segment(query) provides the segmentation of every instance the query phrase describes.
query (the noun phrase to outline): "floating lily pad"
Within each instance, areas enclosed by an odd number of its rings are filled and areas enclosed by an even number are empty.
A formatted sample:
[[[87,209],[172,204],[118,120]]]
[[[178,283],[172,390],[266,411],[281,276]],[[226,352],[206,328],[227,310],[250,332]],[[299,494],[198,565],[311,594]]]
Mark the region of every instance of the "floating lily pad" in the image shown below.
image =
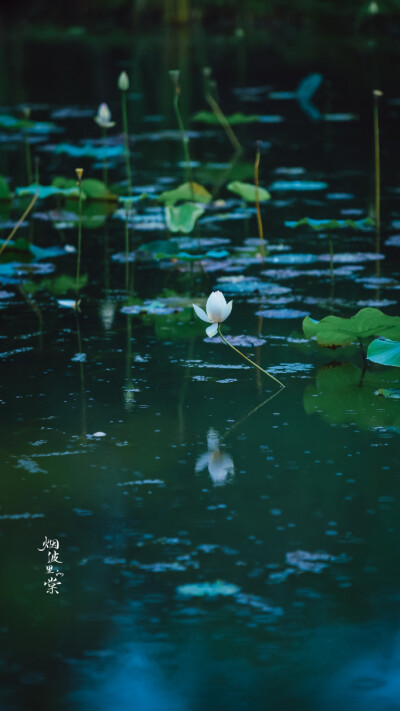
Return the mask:
[[[73,144],[61,143],[54,147],[54,152],[57,154],[65,154],[75,158],[86,157],[96,159],[100,161],[109,160],[124,155],[125,150],[123,145],[107,145],[107,147],[100,145],[96,145],[91,143],[87,143],[83,146],[77,146]]]
[[[348,345],[355,341],[362,340],[375,336],[382,336],[391,337],[391,339],[400,341],[400,317],[388,316],[378,309],[368,307],[360,310],[357,314],[349,318],[346,318],[330,315],[317,322],[307,317],[303,323],[303,329],[306,336],[311,337],[315,336],[319,345],[334,348],[341,346]]]
[[[238,335],[234,336],[227,336],[226,339],[230,343],[236,347],[245,347],[252,348],[261,346],[265,344],[266,340],[262,338],[246,335]],[[211,338],[205,338],[204,341],[208,343],[218,343],[223,344],[224,342],[219,336]]]
[[[383,397],[386,399],[389,399],[400,400],[400,390],[398,389],[393,389],[381,388],[377,390],[376,390],[374,394],[378,396]]]
[[[295,264],[307,264],[311,263],[316,262],[318,258],[316,255],[305,253],[291,253],[287,254],[279,254],[265,257],[265,261],[269,263],[276,264],[290,265]]]
[[[247,202],[257,202],[257,189],[255,185],[238,181],[234,181],[227,184],[227,189],[234,193],[238,195]],[[270,193],[262,187],[258,187],[258,198],[260,202],[268,201],[271,197]]]
[[[159,201],[164,203],[167,206],[171,206],[180,201],[188,201],[204,203],[209,203],[213,196],[201,185],[195,182],[190,183],[185,183],[174,189],[163,192],[158,198]]]
[[[288,191],[304,192],[309,191],[317,191],[324,190],[328,188],[328,183],[321,181],[301,181],[297,180],[295,181],[276,181],[269,186],[269,191],[275,191],[279,192]]]
[[[230,125],[237,125],[257,122],[261,119],[259,115],[246,115],[240,112],[236,112],[230,116],[225,117]],[[206,111],[199,111],[190,119],[193,121],[204,123],[212,125],[220,125],[220,120],[214,113]]]
[[[168,205],[165,209],[166,222],[169,230],[174,233],[180,232],[186,234],[190,233],[194,228],[196,222],[200,216],[204,214],[204,208],[193,203],[184,203],[184,204],[172,207]]]
[[[288,293],[292,290],[288,287],[283,287],[263,281],[255,277],[235,276],[237,277],[232,276],[228,277],[221,277],[218,279],[217,288],[219,288],[230,295],[252,295],[261,294],[278,295]]]
[[[400,367],[400,342],[387,339],[376,339],[369,344],[367,354],[368,359],[376,363],[383,365]]]
[[[326,231],[337,230],[349,227],[361,230],[367,230],[374,226],[374,221],[367,217],[363,219],[355,221],[350,219],[343,220],[329,219],[317,220],[306,217],[297,221],[285,221],[285,226],[292,228],[300,227],[305,225],[310,227],[316,231]]]
[[[27,195],[34,195],[38,192],[38,199],[45,199],[54,195],[68,197],[79,197],[79,191],[75,182],[75,187],[65,188],[60,188],[53,185],[49,186],[46,186],[34,184],[24,187],[16,188],[16,195],[20,197]]]
[[[256,311],[256,315],[262,317],[274,319],[292,319],[303,318],[308,315],[308,312],[294,309],[268,309],[264,310]]]
[[[53,132],[57,133],[62,131],[62,129],[52,122],[37,122],[25,119],[18,119],[9,115],[0,115],[0,128],[13,131],[23,130],[30,133],[43,134],[47,134]]]
[[[198,583],[181,585],[176,588],[179,595],[185,598],[203,597],[208,598],[213,598],[230,596],[234,595],[240,591],[240,587],[234,584],[228,583],[221,580],[218,580],[213,583],[203,582],[205,583]]]
[[[52,279],[46,278],[38,282],[30,281],[25,282],[22,287],[24,292],[33,295],[39,291],[44,290],[48,291],[55,296],[61,295],[70,291],[75,291],[77,287],[77,282],[76,278],[69,275],[61,275]],[[88,283],[88,275],[86,274],[80,276],[78,286],[78,291],[84,288]]]

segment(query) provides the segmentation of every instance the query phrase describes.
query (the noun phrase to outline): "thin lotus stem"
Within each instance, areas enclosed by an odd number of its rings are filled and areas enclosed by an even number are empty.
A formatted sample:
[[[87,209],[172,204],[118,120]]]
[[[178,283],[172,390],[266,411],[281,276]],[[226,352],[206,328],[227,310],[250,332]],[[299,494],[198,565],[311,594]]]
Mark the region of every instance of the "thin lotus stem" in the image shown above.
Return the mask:
[[[78,251],[77,258],[76,281],[76,303],[78,303],[79,287],[80,274],[81,256],[82,230],[82,172],[78,175],[79,197],[78,220]]]
[[[226,339],[222,334],[220,329],[220,325],[218,323],[218,332],[223,341],[252,365],[257,368],[276,382],[283,388],[286,386],[282,383],[276,378],[266,370],[262,368],[246,356],[228,341]]]
[[[219,105],[212,95],[208,87],[207,87],[205,95],[206,100],[209,104],[214,114],[224,129],[235,151],[242,153],[243,149],[233,130],[226,117],[222,111]]]
[[[33,207],[38,198],[39,194],[39,186],[37,186],[37,191],[33,197],[27,208],[15,226],[10,234],[0,248],[0,257],[7,245],[13,237],[29,213]]]
[[[260,150],[258,146],[257,149],[254,167],[254,175],[256,191],[256,200],[257,220],[260,242],[261,254],[263,261],[265,257],[265,248],[261,215],[260,207],[259,194],[259,179],[258,172],[260,160]]]
[[[126,259],[125,266],[125,290],[128,291],[129,287],[129,227],[128,223],[129,213],[126,209],[125,232],[125,255]]]
[[[130,161],[129,138],[128,130],[127,109],[126,91],[121,91],[122,111],[122,117],[124,137],[125,153],[126,171],[129,193],[130,195],[132,192],[132,187],[131,174]]]
[[[84,369],[84,365],[82,361],[80,361],[79,364],[81,394],[81,422],[82,432],[81,436],[86,439],[87,431],[86,404],[85,376]],[[78,313],[76,316],[77,337],[78,347],[78,352],[81,353],[83,352],[82,347],[82,341],[80,329],[79,318]]]
[[[331,281],[334,282],[334,252],[332,236],[330,233],[328,233],[329,241],[330,262],[330,273]]]
[[[191,173],[191,163],[189,149],[189,140],[186,134],[179,106],[180,87],[177,84],[175,87],[175,94],[173,103],[176,116],[181,136],[186,166],[185,171],[185,180],[191,184],[192,184]]]
[[[107,187],[108,183],[108,165],[107,144],[107,130],[104,126],[102,129],[102,133],[104,152],[103,173],[103,181]]]
[[[28,185],[31,185],[33,181],[31,152],[27,131],[24,134],[25,151],[26,169],[27,175]]]
[[[375,210],[376,232],[377,239],[376,240],[377,253],[380,247],[380,152],[379,129],[379,100],[382,96],[382,92],[378,90],[373,90],[374,110],[374,142],[375,164]]]

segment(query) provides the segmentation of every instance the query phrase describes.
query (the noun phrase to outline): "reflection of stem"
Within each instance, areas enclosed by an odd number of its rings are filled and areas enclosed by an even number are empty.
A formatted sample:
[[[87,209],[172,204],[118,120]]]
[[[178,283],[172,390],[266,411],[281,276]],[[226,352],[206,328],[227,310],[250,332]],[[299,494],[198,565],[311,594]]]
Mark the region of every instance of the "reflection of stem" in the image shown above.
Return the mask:
[[[376,232],[376,242],[377,252],[379,252],[380,244],[380,155],[379,132],[379,100],[382,95],[382,92],[378,90],[373,90],[374,109],[373,113],[374,117],[374,141],[375,163],[375,210]]]
[[[108,183],[108,164],[107,143],[107,130],[104,126],[102,129],[103,144],[104,150],[103,174],[103,181],[107,187]]]
[[[180,441],[184,441],[185,430],[184,429],[185,423],[185,419],[183,411],[187,390],[189,378],[190,370],[187,366],[184,376],[184,380],[182,389],[180,395],[178,405],[178,423],[180,435]],[[193,353],[194,339],[192,338],[189,342],[187,357],[187,361],[191,360]]]
[[[180,87],[177,85],[175,88],[175,94],[173,104],[179,127],[181,133],[181,137],[183,148],[185,160],[186,167],[185,172],[185,181],[190,183],[192,183],[191,174],[191,164],[189,150],[189,140],[186,135],[185,130],[180,111],[179,106]]]
[[[261,216],[259,196],[259,183],[258,172],[260,160],[260,151],[261,150],[257,149],[254,167],[254,173],[256,192],[256,200],[257,220],[259,236],[260,240],[261,252],[261,256],[264,261],[265,255],[265,247],[264,242],[262,221]]]
[[[39,326],[39,350],[42,351],[43,349],[43,317],[42,312],[36,301],[34,299],[30,294],[25,292],[21,285],[19,288],[20,293],[22,294],[26,301],[29,306],[38,318]]]
[[[220,325],[218,323],[218,332],[223,341],[246,360],[276,382],[282,387],[280,388],[286,388],[280,381],[267,371],[258,365],[246,356],[228,341],[225,338],[222,334],[220,329]]]
[[[37,185],[37,191],[33,197],[27,208],[20,219],[15,226],[10,234],[1,246],[0,249],[0,255],[1,255],[9,242],[13,237],[29,213],[33,207],[35,203],[38,198],[39,192],[39,185]]]
[[[246,420],[257,411],[269,402],[279,394],[285,386],[282,385],[282,387],[259,404],[239,420],[232,425],[222,437],[220,441],[224,440],[232,431]]]
[[[84,368],[84,364],[81,360],[79,363],[80,378],[81,396],[81,417],[82,437],[86,437],[87,432],[86,409],[86,398],[85,385]],[[76,318],[77,332],[78,349],[78,353],[83,354],[82,345],[82,340],[80,331],[79,318],[77,314]]]
[[[126,91],[121,91],[122,97],[122,115],[124,138],[125,152],[126,172],[128,185],[129,195],[131,195],[132,191],[131,171],[130,164],[129,136],[128,131],[127,108]]]
[[[235,151],[231,159],[228,167],[222,174],[219,180],[215,183],[213,188],[212,195],[213,199],[215,199],[222,186],[226,184],[229,176],[236,164],[242,152],[242,149]]]

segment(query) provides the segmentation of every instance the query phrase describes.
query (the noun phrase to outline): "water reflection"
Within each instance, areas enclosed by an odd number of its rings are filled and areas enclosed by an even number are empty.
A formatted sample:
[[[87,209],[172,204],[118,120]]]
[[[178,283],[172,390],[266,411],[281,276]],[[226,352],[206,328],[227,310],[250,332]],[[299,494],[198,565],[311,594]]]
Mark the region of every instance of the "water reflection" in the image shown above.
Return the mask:
[[[195,468],[196,473],[201,472],[207,467],[214,486],[219,486],[224,485],[230,477],[234,475],[234,464],[231,456],[227,453],[220,450],[220,437],[217,431],[210,427],[207,436],[207,445],[208,451],[202,454],[197,460]]]

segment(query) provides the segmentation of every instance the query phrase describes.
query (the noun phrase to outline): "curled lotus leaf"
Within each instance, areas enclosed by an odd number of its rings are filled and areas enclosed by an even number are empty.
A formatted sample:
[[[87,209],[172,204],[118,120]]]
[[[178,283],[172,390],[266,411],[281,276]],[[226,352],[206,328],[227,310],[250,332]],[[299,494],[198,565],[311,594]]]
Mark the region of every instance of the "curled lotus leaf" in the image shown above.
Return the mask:
[[[234,193],[238,195],[247,202],[257,202],[257,189],[254,184],[237,181],[232,181],[227,185],[227,189]],[[270,193],[262,187],[258,187],[258,198],[260,202],[268,201],[271,197]]]
[[[400,342],[388,339],[376,339],[369,344],[367,354],[367,358],[376,363],[383,365],[400,367]]]
[[[212,196],[207,189],[198,183],[194,182],[187,182],[172,190],[164,191],[158,198],[159,201],[164,203],[167,206],[172,206],[181,201],[187,201],[198,202],[206,204],[212,199]]]

